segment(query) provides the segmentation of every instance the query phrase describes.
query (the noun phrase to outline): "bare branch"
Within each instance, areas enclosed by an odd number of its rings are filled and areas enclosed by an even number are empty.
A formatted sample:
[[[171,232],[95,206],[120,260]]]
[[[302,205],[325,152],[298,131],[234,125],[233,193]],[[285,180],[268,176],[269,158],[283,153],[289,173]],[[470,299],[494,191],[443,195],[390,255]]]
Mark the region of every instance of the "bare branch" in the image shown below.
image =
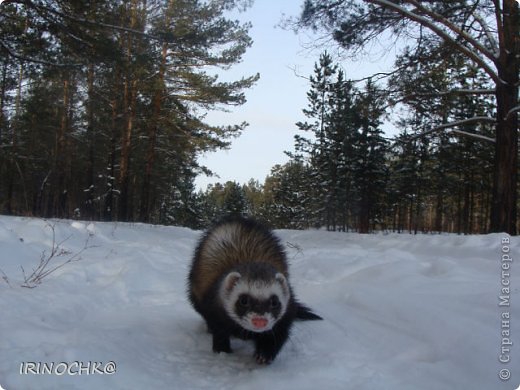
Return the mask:
[[[376,4],[390,9],[400,14],[409,19],[418,23],[427,28],[451,45],[459,51],[467,56],[476,63],[493,79],[496,84],[500,81],[497,73],[484,59],[479,56],[479,54],[470,48],[460,44],[459,42],[447,32],[434,23],[429,19],[387,0],[364,0],[367,2]]]
[[[474,47],[477,51],[481,53],[485,56],[492,61],[496,61],[497,57],[473,37],[452,23],[441,15],[423,6],[419,1],[413,0],[408,0],[409,3],[414,5],[418,9],[423,12],[434,20],[443,25],[456,34],[464,38],[464,40]]]
[[[2,40],[0,40],[0,46],[4,48],[10,56],[17,59],[22,61],[57,67],[78,67],[83,66],[83,64],[75,63],[54,63],[47,61],[41,60],[31,57],[24,56],[17,53],[13,50]]]
[[[9,280],[7,276],[3,270],[1,269],[0,268],[0,272],[2,275],[2,279],[7,283],[10,288],[11,286]]]
[[[110,29],[117,30],[143,36],[144,37],[160,41],[165,40],[160,37],[146,33],[142,31],[131,28],[114,25],[96,21],[94,21],[71,15],[63,13],[49,7],[39,5],[34,8],[42,9],[58,16],[62,18],[68,19],[74,22],[91,25],[98,26]]]
[[[306,76],[301,75],[298,71],[296,67],[297,66],[289,67],[291,66],[287,66],[293,73],[296,77],[301,78],[305,80],[310,81],[310,78]]]
[[[402,72],[405,67],[404,65],[403,67],[399,67],[394,70],[390,72],[378,72],[373,74],[369,76],[364,77],[352,80],[348,80],[354,83],[365,82],[365,81],[374,80],[379,81],[386,78],[390,77],[398,73]]]

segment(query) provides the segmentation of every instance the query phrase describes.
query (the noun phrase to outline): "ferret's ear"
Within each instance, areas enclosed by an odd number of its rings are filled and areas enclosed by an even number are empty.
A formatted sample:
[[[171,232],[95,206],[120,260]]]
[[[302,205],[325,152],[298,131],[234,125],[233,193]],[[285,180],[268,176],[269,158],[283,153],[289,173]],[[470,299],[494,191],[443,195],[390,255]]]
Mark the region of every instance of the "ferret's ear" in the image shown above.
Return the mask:
[[[223,284],[225,293],[230,293],[233,288],[234,288],[238,281],[241,277],[241,274],[237,272],[230,272],[225,278]]]
[[[289,295],[289,288],[287,280],[283,274],[281,273],[276,273],[275,277],[277,281],[281,284],[283,290],[286,295]]]

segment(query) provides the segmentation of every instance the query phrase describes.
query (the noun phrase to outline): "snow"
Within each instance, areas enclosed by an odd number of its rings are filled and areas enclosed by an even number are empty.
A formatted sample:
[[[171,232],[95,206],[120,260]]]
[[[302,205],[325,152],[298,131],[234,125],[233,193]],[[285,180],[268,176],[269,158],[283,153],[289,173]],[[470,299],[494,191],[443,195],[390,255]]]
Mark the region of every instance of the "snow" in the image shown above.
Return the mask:
[[[184,228],[116,223],[97,223],[0,217],[0,386],[7,390],[42,389],[318,389],[515,389],[520,383],[520,267],[515,263],[520,257],[520,238],[512,236],[507,247],[502,242],[508,235],[494,234],[480,236],[383,234],[365,235],[311,231],[277,231],[287,248],[291,264],[291,280],[299,299],[315,310],[325,321],[296,322],[291,338],[271,366],[258,366],[252,357],[253,347],[248,341],[232,340],[233,354],[214,354],[211,350],[211,340],[201,319],[188,303],[185,294],[185,281],[192,252],[200,233]],[[35,288],[23,288],[24,279],[21,267],[28,273],[38,265],[43,252],[49,253],[60,242],[60,253],[50,264],[59,265],[84,249],[79,260],[65,265],[46,277]],[[512,342],[509,364],[500,363],[503,330]],[[510,283],[511,307],[499,307],[502,283]],[[30,363],[53,366],[52,374],[32,374]],[[115,362],[116,372],[102,374],[91,367],[110,362]],[[502,275],[502,256],[507,249],[513,261],[506,273]],[[501,369],[510,369],[511,379],[503,383],[497,376]],[[510,321],[504,329],[501,316],[504,311],[510,313]]]

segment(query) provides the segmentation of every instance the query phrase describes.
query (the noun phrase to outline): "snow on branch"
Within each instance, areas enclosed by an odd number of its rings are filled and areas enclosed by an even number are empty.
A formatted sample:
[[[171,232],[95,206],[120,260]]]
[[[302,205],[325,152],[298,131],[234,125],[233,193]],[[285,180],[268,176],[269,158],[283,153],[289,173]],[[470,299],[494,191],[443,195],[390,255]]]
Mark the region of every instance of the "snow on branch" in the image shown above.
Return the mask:
[[[493,35],[491,31],[491,29],[484,19],[479,15],[475,13],[472,13],[473,16],[475,20],[479,23],[483,30],[487,38],[489,43],[494,50],[493,56],[498,57],[499,55],[499,44],[495,37]]]
[[[511,116],[512,115],[515,113],[520,111],[520,105],[516,105],[518,106],[514,107],[506,114],[505,118],[506,122]]]
[[[421,98],[426,98],[446,96],[457,95],[494,95],[497,91],[494,89],[475,89],[467,88],[469,89],[462,88],[458,89],[455,89],[443,91],[427,92],[417,92],[410,94],[406,95],[404,99]]]
[[[457,129],[450,129],[450,131],[475,138],[483,140],[490,142],[496,142],[495,138],[493,138],[465,131]]]
[[[485,95],[492,95],[496,94],[496,89],[480,89],[463,88],[459,89],[455,89],[448,91],[441,92],[437,93],[440,95],[459,94]]]
[[[416,139],[421,138],[432,133],[440,131],[445,129],[449,129],[454,132],[468,136],[483,140],[490,142],[497,142],[494,138],[457,129],[452,129],[450,128],[455,127],[475,123],[480,123],[485,122],[492,123],[496,123],[496,119],[490,117],[479,116],[470,118],[452,122],[439,125],[427,131],[421,133],[410,138],[410,141]]]

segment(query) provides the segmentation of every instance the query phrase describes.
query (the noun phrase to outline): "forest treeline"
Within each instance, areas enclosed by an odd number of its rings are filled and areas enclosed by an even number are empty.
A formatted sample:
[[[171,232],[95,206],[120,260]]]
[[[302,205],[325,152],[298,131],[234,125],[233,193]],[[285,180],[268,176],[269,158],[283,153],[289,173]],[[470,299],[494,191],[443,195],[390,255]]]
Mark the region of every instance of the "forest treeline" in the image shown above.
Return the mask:
[[[385,137],[382,127],[390,95],[387,90],[382,90],[369,81],[361,88],[356,88],[326,52],[316,64],[314,73],[310,78],[307,109],[302,110],[308,121],[296,123],[302,134],[295,137],[295,149],[286,153],[291,157],[288,163],[274,167],[263,184],[253,180],[243,185],[233,182],[213,185],[196,197],[205,223],[217,218],[223,213],[241,213],[255,215],[280,228],[300,229],[322,227],[329,230],[367,232],[378,230],[401,232],[431,232],[484,233],[489,230],[489,224],[493,175],[493,143],[484,138],[467,137],[465,131],[492,137],[493,125],[489,123],[461,127],[459,132],[432,132],[427,136],[417,137],[437,119],[454,120],[475,115],[483,116],[492,113],[494,103],[492,97],[482,95],[473,100],[456,96],[431,101],[428,107],[417,106],[413,101],[398,121],[401,131],[399,135],[391,139]],[[462,62],[452,64],[453,74],[461,88],[484,88],[487,81],[473,68]],[[430,68],[415,75],[434,82],[447,82],[449,75]],[[418,84],[397,76],[391,83]]]
[[[244,9],[251,5],[250,0],[178,0],[84,1],[11,1],[1,4],[0,25],[0,212],[7,214],[173,224],[200,228],[228,212],[253,215],[281,228],[323,227],[329,230],[368,232],[375,230],[476,233],[503,231],[513,234],[517,232],[518,174],[518,75],[520,67],[519,12],[514,0],[492,2],[454,1],[305,0],[300,17],[285,22],[297,31],[308,29],[323,33],[327,41],[356,56],[385,33],[391,48],[404,37],[406,44],[396,57],[394,71],[353,81],[328,52],[322,53],[309,80],[308,102],[296,127],[300,130],[286,164],[274,166],[264,183],[218,183],[198,192],[194,185],[195,176],[211,171],[197,162],[201,154],[229,146],[232,138],[240,135],[247,124],[212,126],[204,121],[208,111],[245,103],[244,91],[254,85],[259,76],[254,74],[232,82],[223,82],[217,77],[239,61],[251,43],[248,27],[227,17],[229,11]],[[384,133],[383,124],[391,119],[400,134],[390,137]]]

